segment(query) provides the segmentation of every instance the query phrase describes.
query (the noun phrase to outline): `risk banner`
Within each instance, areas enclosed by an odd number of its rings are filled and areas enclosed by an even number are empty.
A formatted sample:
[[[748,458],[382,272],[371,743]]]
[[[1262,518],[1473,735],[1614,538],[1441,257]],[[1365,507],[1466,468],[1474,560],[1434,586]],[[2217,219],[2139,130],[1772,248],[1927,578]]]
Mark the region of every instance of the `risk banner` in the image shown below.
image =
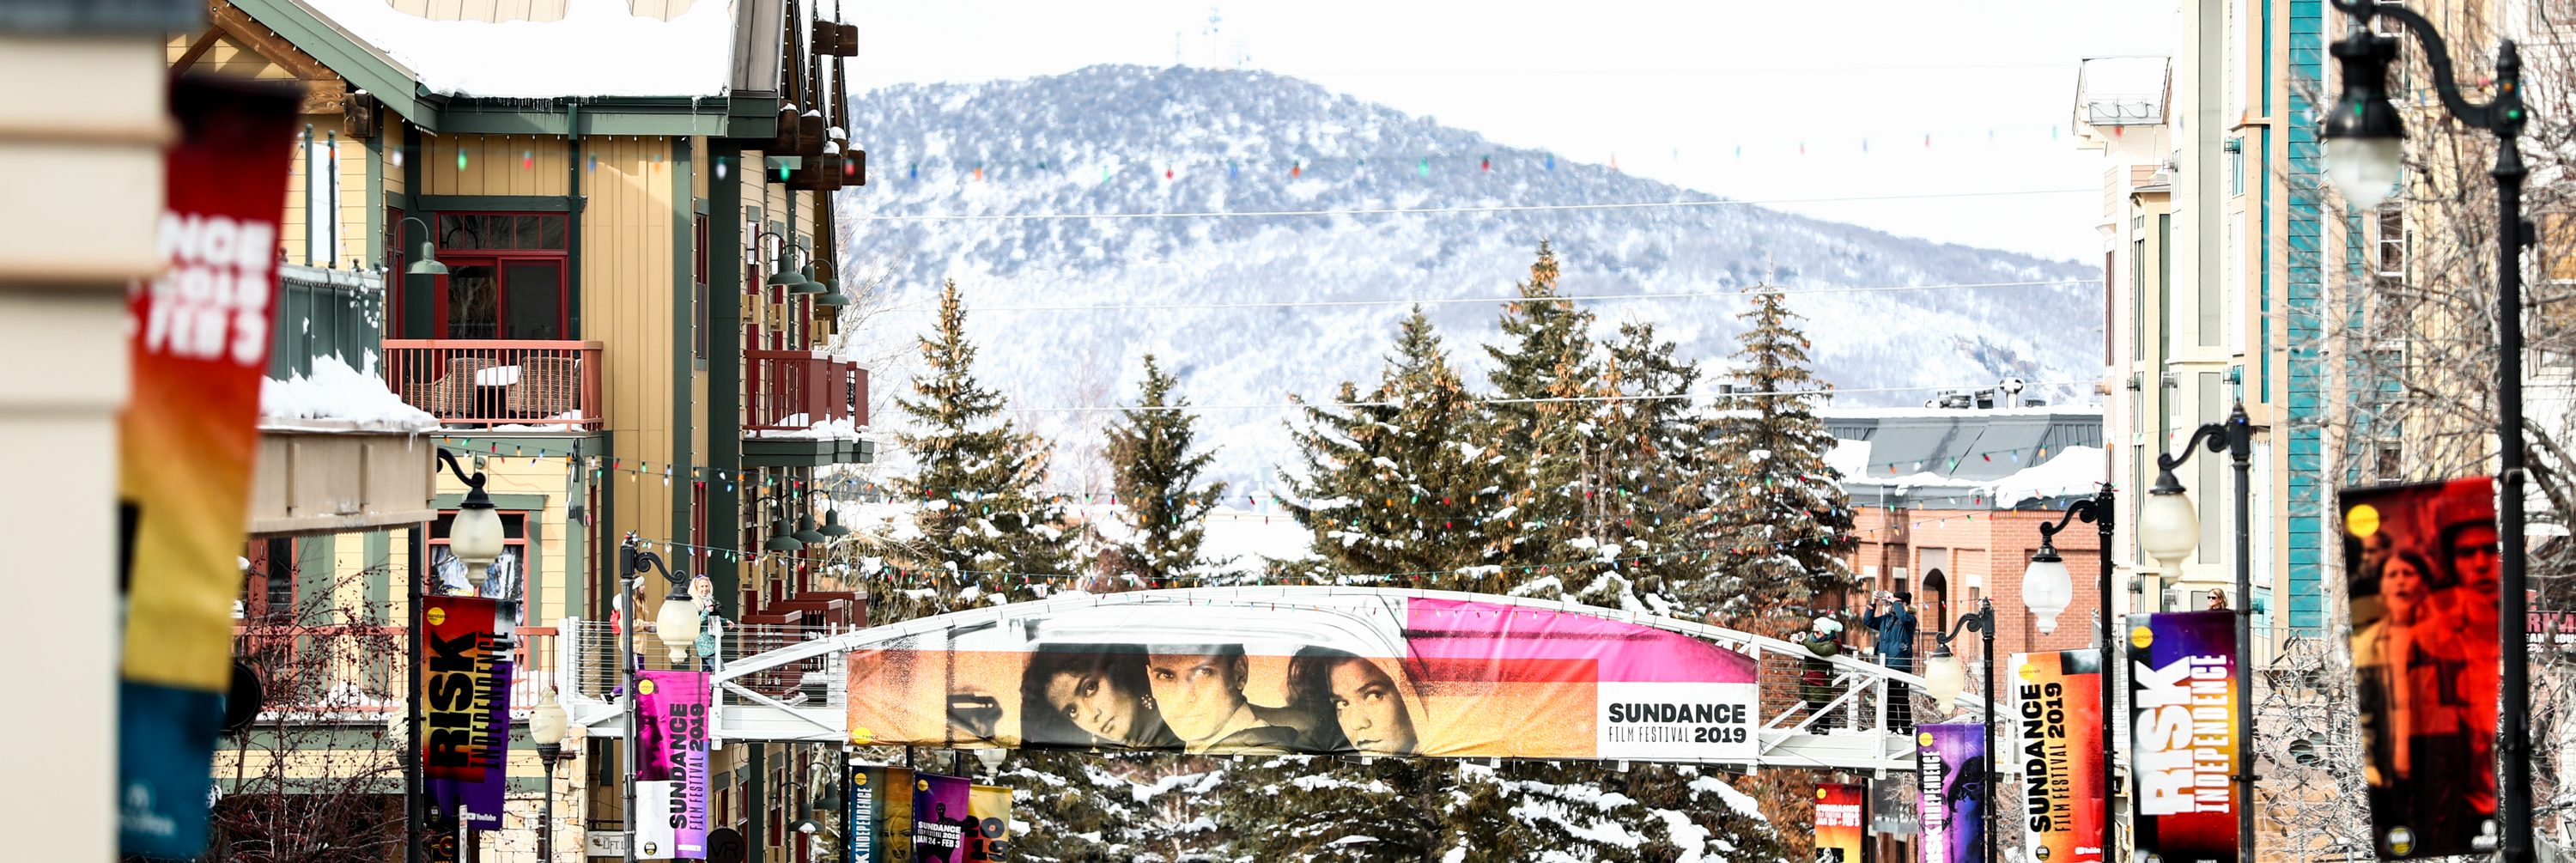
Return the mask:
[[[2237,858],[2237,801],[2232,777],[2239,768],[2243,736],[2235,721],[2235,699],[2242,698],[2234,614],[2225,610],[2130,615],[2130,645],[2135,841],[2140,860],[2151,854],[2168,863],[2224,863]]]

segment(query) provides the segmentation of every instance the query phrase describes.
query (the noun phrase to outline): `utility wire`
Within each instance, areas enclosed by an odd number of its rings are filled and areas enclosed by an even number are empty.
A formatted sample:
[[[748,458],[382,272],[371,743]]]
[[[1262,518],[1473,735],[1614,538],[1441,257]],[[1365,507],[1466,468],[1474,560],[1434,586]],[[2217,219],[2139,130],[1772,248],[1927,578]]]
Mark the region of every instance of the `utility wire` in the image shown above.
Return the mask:
[[[1973,192],[1962,192],[1756,200],[1723,200],[1532,205],[1490,205],[1439,207],[1401,207],[1312,210],[1151,212],[1132,213],[1035,213],[876,215],[861,215],[848,218],[868,222],[1119,220],[1171,218],[1257,218],[1343,216],[1460,214],[1760,206],[1795,204],[2001,197],[2071,194],[2100,195],[2099,188],[2076,188]]]
[[[1816,294],[2099,285],[2099,279],[2061,279],[1973,283],[1777,289],[1754,286],[1716,290],[1660,293],[1574,294],[1539,297],[1522,296],[1446,298],[1143,303],[1128,304],[967,306],[968,313],[1005,312],[1115,311],[1311,308],[1572,301],[1625,301],[1706,298],[1776,293],[1788,296]],[[925,302],[882,308],[886,312],[926,311],[936,307]]]
[[[1717,399],[1760,396],[1827,396],[1858,393],[1911,392],[1950,390],[1971,390],[1991,384],[1915,386],[1666,394],[1493,399],[1474,399],[1476,404],[1512,404],[1686,400],[1706,395]],[[1404,402],[1374,401],[1347,402],[1320,401],[1220,405],[1182,404],[1158,406],[1032,407],[1006,407],[998,410],[1003,413],[1067,413],[1192,410],[1264,410],[1306,408],[1402,407]],[[2092,379],[2081,380],[2028,382],[2029,387],[2062,386],[2095,383]]]

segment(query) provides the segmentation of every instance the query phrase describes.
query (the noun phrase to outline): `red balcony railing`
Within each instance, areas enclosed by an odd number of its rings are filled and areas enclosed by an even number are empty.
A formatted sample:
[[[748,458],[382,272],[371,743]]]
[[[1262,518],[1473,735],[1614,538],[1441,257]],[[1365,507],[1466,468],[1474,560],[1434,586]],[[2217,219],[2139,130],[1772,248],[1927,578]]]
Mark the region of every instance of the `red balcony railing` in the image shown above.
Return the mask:
[[[261,676],[265,698],[264,711],[277,714],[321,714],[401,710],[409,680],[404,664],[408,661],[409,649],[405,628],[390,626],[255,624],[235,628],[235,656]],[[514,712],[533,708],[555,681],[557,661],[554,627],[516,627],[517,646],[510,701]]]
[[[847,419],[854,427],[867,425],[867,371],[854,363],[837,360],[815,351],[745,350],[744,355],[744,431],[749,432],[789,432],[809,430],[824,423]]]
[[[386,383],[404,401],[439,418],[445,426],[490,427],[514,426],[553,431],[596,430],[604,422],[599,341],[497,340],[434,339],[422,340],[387,339],[383,342]]]

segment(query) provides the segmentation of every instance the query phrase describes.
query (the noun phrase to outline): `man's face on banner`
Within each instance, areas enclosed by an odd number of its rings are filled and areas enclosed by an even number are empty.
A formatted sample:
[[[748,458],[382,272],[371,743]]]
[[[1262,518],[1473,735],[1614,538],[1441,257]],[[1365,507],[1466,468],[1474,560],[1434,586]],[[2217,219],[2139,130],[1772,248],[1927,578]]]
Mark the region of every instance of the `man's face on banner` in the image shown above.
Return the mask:
[[[1156,653],[1148,659],[1148,676],[1155,703],[1168,729],[1185,741],[1203,741],[1215,735],[1231,717],[1246,705],[1241,691],[1245,669],[1242,656],[1217,656],[1212,649],[1204,653]]]
[[[1415,732],[1399,691],[1392,679],[1374,664],[1354,657],[1335,665],[1330,678],[1331,693],[1337,721],[1346,738],[1361,752],[1384,754],[1410,754],[1416,745]]]
[[[2469,593],[2470,601],[2464,610],[2472,620],[2492,622],[2498,612],[2496,602],[2499,595],[2499,561],[2497,532],[2491,523],[2473,523],[2453,533],[2444,551],[2462,589]]]

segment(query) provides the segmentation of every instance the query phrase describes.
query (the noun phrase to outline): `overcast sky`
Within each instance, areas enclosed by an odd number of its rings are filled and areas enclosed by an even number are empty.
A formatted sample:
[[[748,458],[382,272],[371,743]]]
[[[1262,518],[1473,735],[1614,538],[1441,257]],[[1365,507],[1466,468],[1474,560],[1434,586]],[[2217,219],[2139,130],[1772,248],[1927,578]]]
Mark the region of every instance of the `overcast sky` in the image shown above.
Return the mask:
[[[1944,195],[1965,192],[2082,190],[2041,195],[1782,204],[1786,208],[1902,234],[2078,260],[2097,259],[2102,167],[2098,154],[2076,149],[2068,125],[2080,57],[2169,53],[2178,28],[2174,0],[1967,0],[1949,3],[1844,0],[1541,3],[1311,0],[1054,2],[842,0],[862,33],[853,91],[898,82],[971,81],[1053,74],[1100,63],[1253,67],[1294,76],[1517,146],[1553,150],[1562,158],[1602,163],[1704,192],[1752,200]]]

